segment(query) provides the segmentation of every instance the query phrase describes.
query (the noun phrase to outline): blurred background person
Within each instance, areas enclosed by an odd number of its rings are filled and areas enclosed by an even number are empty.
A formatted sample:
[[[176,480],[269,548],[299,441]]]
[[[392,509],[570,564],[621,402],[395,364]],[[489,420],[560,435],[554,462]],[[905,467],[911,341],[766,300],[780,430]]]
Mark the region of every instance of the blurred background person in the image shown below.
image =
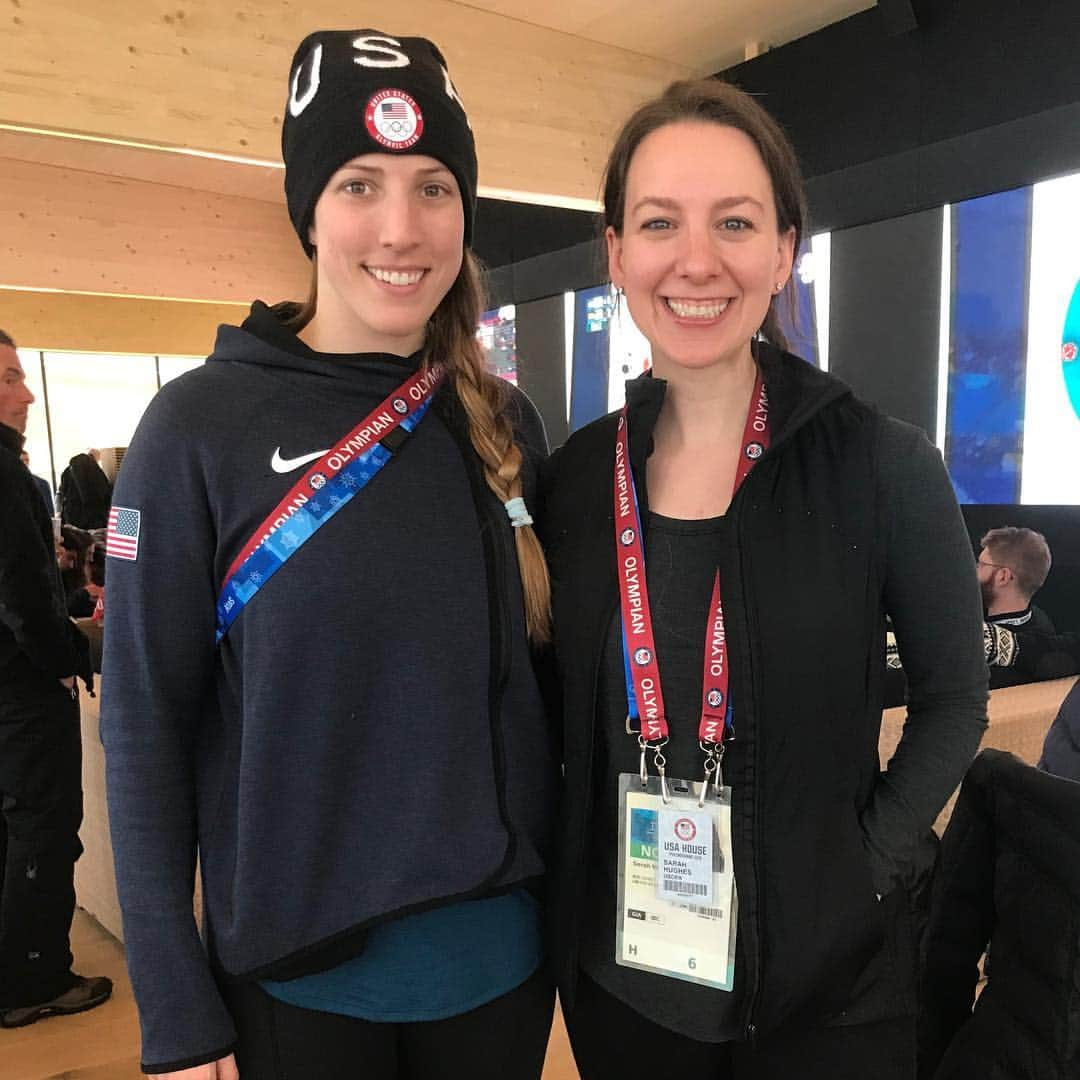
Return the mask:
[[[49,1015],[81,1012],[106,1002],[113,988],[107,978],[88,978],[72,973],[69,934],[75,904],[74,863],[83,850],[78,835],[82,814],[80,711],[75,676],[92,683],[87,641],[66,615],[51,520],[33,479],[19,458],[30,406],[34,401],[12,339],[0,331],[0,569],[0,1027],[21,1027]]]
[[[56,501],[64,523],[88,530],[106,528],[113,487],[100,466],[100,451],[92,448],[86,452],[74,455],[61,475]]]
[[[1050,549],[1043,535],[1028,528],[1007,526],[988,531],[980,541],[981,550],[977,560],[977,573],[988,622],[1050,634],[1056,631],[1048,615],[1031,600],[1046,581],[1052,562]]]
[[[45,502],[49,515],[53,514],[55,509],[52,488],[47,480],[30,472]],[[26,468],[30,471],[30,457],[28,452],[24,449],[20,454],[20,459]]]

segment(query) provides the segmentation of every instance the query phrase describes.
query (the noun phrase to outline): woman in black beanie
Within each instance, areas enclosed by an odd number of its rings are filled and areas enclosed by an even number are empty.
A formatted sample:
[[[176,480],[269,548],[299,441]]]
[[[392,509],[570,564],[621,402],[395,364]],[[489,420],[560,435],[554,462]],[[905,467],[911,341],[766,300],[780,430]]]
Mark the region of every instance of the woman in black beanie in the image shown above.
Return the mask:
[[[282,143],[289,214],[313,265],[310,297],[302,304],[255,305],[242,327],[223,327],[207,365],[167,385],[148,410],[124,461],[110,525],[109,626],[101,732],[107,750],[110,811],[129,966],[142,1023],[144,1072],[189,1080],[328,1080],[344,1077],[539,1077],[551,1019],[553,990],[543,975],[539,903],[557,787],[554,761],[529,646],[548,637],[548,577],[527,509],[545,440],[538,414],[526,397],[484,371],[475,333],[482,301],[477,265],[469,249],[478,178],[472,132],[440,52],[429,41],[360,30],[317,32],[303,41],[291,66]],[[190,909],[196,853],[202,866],[204,947]]]

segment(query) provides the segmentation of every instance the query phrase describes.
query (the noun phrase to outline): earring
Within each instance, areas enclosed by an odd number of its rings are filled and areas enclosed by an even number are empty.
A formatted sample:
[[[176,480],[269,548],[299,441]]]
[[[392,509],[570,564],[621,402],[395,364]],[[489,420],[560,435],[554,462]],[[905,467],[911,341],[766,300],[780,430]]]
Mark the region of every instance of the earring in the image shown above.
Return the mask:
[[[780,293],[784,286],[784,282],[777,282],[775,288],[775,293]]]

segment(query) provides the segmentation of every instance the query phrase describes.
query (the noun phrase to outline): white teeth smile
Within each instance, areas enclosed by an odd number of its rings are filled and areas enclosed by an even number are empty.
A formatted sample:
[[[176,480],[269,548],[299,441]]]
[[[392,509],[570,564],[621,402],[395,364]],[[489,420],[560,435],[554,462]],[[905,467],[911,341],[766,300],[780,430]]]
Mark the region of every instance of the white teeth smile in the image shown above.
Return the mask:
[[[417,284],[426,272],[422,270],[412,271],[394,271],[370,267],[366,267],[367,271],[378,280],[396,286],[403,286]]]
[[[703,319],[716,318],[726,309],[729,301],[691,302],[666,298],[667,305],[679,318],[699,318]]]

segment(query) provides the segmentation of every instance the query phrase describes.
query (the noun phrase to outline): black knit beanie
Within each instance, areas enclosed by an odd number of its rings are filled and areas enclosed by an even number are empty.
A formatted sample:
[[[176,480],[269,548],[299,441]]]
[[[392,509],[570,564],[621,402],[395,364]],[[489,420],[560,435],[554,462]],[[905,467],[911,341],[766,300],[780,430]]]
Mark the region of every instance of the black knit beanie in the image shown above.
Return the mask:
[[[282,132],[282,152],[285,165],[285,190],[290,218],[309,257],[313,253],[308,234],[316,203],[333,173],[353,157],[372,152],[424,154],[440,161],[453,173],[460,189],[464,211],[466,244],[471,242],[476,201],[477,165],[474,141],[465,110],[450,79],[443,56],[433,42],[417,37],[396,38],[373,29],[348,31],[318,31],[307,36],[296,51],[290,68],[289,91]]]

